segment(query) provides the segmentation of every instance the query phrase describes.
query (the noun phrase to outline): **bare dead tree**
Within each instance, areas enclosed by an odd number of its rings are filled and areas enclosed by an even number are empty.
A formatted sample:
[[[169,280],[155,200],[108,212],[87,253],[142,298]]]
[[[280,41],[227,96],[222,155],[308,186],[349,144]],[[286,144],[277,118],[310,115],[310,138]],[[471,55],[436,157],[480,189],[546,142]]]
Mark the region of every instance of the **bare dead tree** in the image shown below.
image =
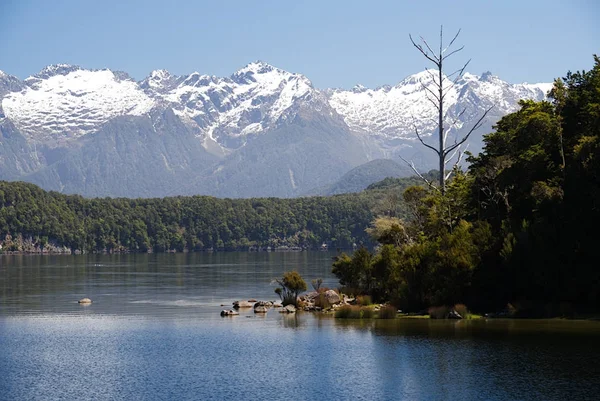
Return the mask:
[[[435,65],[435,70],[427,69],[433,83],[433,89],[421,82],[422,88],[428,101],[431,102],[437,112],[437,125],[439,137],[439,143],[437,148],[425,142],[415,123],[414,128],[416,136],[423,146],[433,151],[438,155],[439,163],[439,186],[435,186],[433,182],[426,180],[417,170],[414,164],[403,159],[419,177],[423,179],[429,186],[436,189],[445,194],[446,182],[460,163],[464,154],[463,146],[473,132],[482,126],[485,118],[494,106],[487,108],[466,134],[460,139],[456,138],[452,145],[447,144],[448,135],[450,131],[457,123],[466,111],[466,107],[458,113],[451,122],[445,124],[446,115],[444,111],[444,101],[448,94],[462,76],[470,61],[469,60],[460,68],[449,75],[443,74],[443,68],[446,60],[453,55],[463,50],[464,45],[452,51],[452,47],[461,32],[459,29],[447,46],[443,47],[443,27],[440,28],[440,36],[439,51],[435,52],[424,38],[420,37],[420,43],[416,43],[409,33],[409,37],[414,47],[428,60]],[[454,160],[453,167],[447,170],[446,165]]]

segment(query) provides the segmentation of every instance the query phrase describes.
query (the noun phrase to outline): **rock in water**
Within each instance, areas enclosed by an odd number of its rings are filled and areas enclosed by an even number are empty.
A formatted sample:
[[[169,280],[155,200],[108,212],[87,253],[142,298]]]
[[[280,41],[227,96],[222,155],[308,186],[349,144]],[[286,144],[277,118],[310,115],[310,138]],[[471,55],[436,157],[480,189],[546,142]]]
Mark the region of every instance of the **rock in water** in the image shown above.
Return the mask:
[[[282,308],[282,310],[280,310],[280,313],[295,313],[296,311],[296,309],[294,305],[290,304]]]
[[[269,308],[273,305],[272,304],[270,301],[259,301],[254,304],[254,313],[267,313],[268,309]]]
[[[222,316],[236,316],[240,313],[232,309],[228,310],[222,310],[220,314]]]
[[[78,301],[79,304],[91,304],[92,302],[92,300],[88,298],[83,298]]]
[[[254,304],[248,301],[236,301],[233,303],[233,307],[237,309],[242,308],[251,308],[253,305]]]

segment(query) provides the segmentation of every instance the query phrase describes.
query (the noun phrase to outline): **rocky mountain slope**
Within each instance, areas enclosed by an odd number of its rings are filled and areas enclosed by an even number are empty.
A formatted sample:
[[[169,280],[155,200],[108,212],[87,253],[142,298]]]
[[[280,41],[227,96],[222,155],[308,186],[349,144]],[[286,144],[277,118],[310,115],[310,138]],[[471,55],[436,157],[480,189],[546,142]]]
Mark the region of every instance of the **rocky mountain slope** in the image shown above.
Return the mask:
[[[426,137],[434,135],[433,110],[425,97],[423,87],[434,84],[426,71],[405,78],[398,85],[371,89],[358,86],[350,90],[315,88],[306,76],[279,69],[263,62],[255,62],[224,78],[195,73],[177,77],[164,70],[155,70],[139,83],[121,71],[91,70],[69,65],[50,65],[36,75],[22,80],[0,71],[0,179],[31,181],[47,189],[90,196],[159,196],[183,194],[205,194],[230,197],[271,196],[291,197],[301,195],[314,188],[331,185],[353,168],[374,159],[403,157],[413,159],[424,171],[434,166],[432,155],[416,142],[414,126]],[[466,108],[450,136],[460,136],[488,106],[494,105],[484,128],[473,135],[470,150],[477,151],[483,135],[499,117],[515,110],[520,98],[542,99],[550,84],[509,84],[486,72],[480,76],[465,74],[447,97],[447,114],[454,117]]]

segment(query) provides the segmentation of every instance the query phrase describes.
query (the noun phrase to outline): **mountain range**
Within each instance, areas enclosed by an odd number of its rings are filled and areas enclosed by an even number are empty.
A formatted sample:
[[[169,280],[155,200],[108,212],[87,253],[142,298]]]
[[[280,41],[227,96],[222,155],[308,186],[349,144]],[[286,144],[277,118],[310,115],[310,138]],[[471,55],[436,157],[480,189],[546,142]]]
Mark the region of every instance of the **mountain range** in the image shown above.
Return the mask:
[[[401,175],[403,169],[386,162],[372,162],[379,159],[412,160],[421,170],[435,168],[434,155],[418,142],[414,132],[416,127],[428,141],[435,143],[435,111],[426,98],[424,88],[435,84],[427,70],[407,77],[394,86],[384,86],[374,89],[357,86],[349,90],[315,88],[307,77],[257,61],[249,64],[228,77],[207,76],[197,72],[177,77],[164,70],[156,70],[139,82],[122,71],[92,70],[66,64],[52,65],[23,80],[0,71],[0,179],[32,182],[48,190],[100,197],[148,197],[201,194],[223,197],[292,197],[315,193],[336,193],[342,190],[337,183],[352,170],[366,163],[359,183],[348,186],[359,190],[369,184],[367,176],[380,178],[384,171],[395,171]],[[450,141],[463,135],[487,108],[494,106],[481,129],[473,133],[468,149],[476,153],[481,147],[481,138],[500,117],[517,109],[519,98],[543,100],[552,84],[510,84],[487,72],[479,76],[465,73],[445,97],[448,118],[458,117],[450,133]]]

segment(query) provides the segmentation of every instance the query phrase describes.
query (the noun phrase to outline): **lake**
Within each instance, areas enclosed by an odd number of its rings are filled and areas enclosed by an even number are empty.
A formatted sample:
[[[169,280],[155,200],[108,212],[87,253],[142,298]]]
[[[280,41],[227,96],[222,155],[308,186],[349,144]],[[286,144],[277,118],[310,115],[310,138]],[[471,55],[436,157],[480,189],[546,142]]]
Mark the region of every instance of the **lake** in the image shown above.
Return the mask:
[[[600,322],[549,320],[514,320],[432,321],[424,319],[345,321],[310,313],[283,315],[272,309],[266,316],[256,316],[248,310],[239,316],[221,318],[218,312],[237,299],[277,299],[271,280],[294,268],[308,281],[321,276],[325,286],[336,287],[337,280],[330,274],[333,253],[322,252],[283,253],[228,253],[50,256],[0,256],[0,399],[5,400],[173,400],[238,399],[469,400],[574,400],[597,399],[600,392]],[[77,299],[91,297],[93,305],[79,306]]]

